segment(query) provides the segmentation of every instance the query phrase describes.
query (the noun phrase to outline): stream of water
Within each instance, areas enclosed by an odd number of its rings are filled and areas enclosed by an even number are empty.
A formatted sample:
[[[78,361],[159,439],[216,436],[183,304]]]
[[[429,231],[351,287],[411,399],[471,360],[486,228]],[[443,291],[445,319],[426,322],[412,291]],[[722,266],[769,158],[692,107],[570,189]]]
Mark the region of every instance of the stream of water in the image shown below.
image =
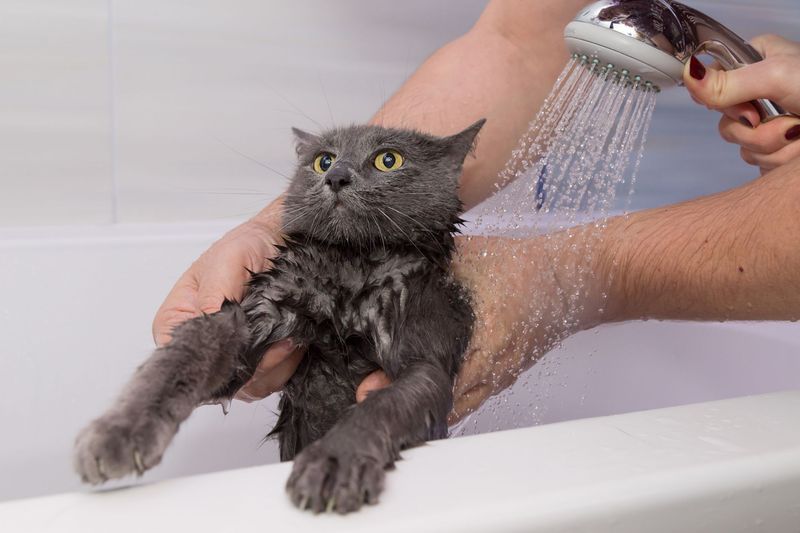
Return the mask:
[[[589,293],[589,287],[595,287],[600,275],[593,260],[602,231],[619,199],[631,198],[659,88],[590,58],[573,56],[562,72],[547,99],[498,178],[496,194],[467,214],[470,246],[478,254],[473,259],[486,287],[478,304],[488,310],[487,315],[521,317],[482,325],[484,353],[492,353],[492,384],[495,393],[519,379],[515,386],[493,397],[454,430],[454,435],[532,425],[541,422],[553,386],[565,386],[565,377],[556,371],[563,353],[554,353],[528,371],[533,362],[581,326],[588,305],[597,306],[600,313],[608,295],[602,294],[599,301]]]

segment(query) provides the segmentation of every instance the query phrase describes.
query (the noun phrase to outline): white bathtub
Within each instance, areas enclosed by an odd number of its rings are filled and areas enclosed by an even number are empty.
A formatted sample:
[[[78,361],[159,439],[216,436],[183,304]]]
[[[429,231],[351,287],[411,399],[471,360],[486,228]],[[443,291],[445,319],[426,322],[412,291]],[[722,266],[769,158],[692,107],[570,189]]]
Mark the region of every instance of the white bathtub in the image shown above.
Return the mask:
[[[71,442],[79,428],[102,411],[110,402],[136,366],[152,349],[150,326],[154,312],[177,276],[209,243],[235,222],[200,224],[18,229],[0,230],[0,338],[2,342],[0,402],[0,501],[83,489],[70,469]],[[477,430],[535,422],[544,423],[790,389],[800,389],[800,325],[779,323],[731,324],[632,323],[605,327],[573,337],[531,371],[528,387],[511,396],[509,402],[525,405],[532,394],[538,408],[511,419],[501,408],[499,419],[486,412],[475,417]],[[278,458],[273,442],[260,443],[274,420],[275,398],[251,405],[236,402],[226,418],[219,407],[203,407],[184,425],[160,466],[143,476],[143,482],[274,462]]]
[[[285,463],[186,477],[123,490],[66,494],[0,503],[0,526],[16,533],[139,533],[143,531],[190,531],[194,533],[236,533],[265,527],[300,533],[408,533],[483,533],[490,532],[547,533],[750,533],[796,533],[800,518],[800,427],[794,422],[800,414],[800,390],[560,423],[435,442],[408,451],[388,478],[380,503],[344,517],[329,514],[317,516],[295,510],[282,490],[291,465]]]

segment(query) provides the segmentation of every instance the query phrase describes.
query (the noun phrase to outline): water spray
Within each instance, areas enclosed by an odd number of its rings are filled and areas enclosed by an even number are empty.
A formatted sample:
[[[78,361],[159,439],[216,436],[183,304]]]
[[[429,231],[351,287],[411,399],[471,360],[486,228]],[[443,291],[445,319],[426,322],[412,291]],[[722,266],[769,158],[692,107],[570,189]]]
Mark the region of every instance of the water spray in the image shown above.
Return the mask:
[[[740,36],[702,12],[672,0],[603,0],[587,6],[565,27],[564,38],[573,56],[588,64],[598,61],[628,77],[638,78],[656,90],[682,85],[684,66],[693,55],[706,53],[715,58],[724,70],[731,70],[764,60],[762,56]],[[764,122],[783,116],[797,116],[788,113],[776,103],[766,98],[752,102]]]

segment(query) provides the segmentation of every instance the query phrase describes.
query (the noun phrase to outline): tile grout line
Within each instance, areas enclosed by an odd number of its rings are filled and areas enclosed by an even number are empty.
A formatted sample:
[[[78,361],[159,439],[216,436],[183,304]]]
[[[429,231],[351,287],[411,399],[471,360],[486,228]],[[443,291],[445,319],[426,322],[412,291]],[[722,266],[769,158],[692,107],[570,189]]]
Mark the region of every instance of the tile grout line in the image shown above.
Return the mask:
[[[111,205],[111,224],[116,224],[119,222],[118,215],[118,192],[119,192],[117,180],[117,144],[115,92],[115,57],[113,25],[114,19],[114,0],[107,0],[107,31],[108,39],[107,43],[108,59],[108,80],[107,84],[108,90],[109,132],[110,179],[111,185],[110,197]]]

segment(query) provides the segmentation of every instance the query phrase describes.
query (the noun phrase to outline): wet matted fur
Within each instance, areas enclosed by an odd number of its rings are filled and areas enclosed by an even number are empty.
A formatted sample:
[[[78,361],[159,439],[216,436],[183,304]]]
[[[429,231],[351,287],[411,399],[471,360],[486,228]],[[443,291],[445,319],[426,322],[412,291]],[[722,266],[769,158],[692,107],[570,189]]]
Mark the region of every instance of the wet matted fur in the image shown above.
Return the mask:
[[[447,435],[446,418],[452,404],[452,384],[471,334],[474,317],[468,297],[449,272],[461,207],[456,191],[461,168],[484,121],[479,121],[460,133],[442,138],[413,131],[369,126],[350,126],[315,135],[295,130],[299,163],[284,203],[284,240],[269,270],[253,274],[242,302],[226,301],[219,312],[192,319],[175,328],[171,341],[140,366],[113,406],[77,436],[74,466],[85,481],[95,484],[156,466],[180,425],[198,405],[228,399],[249,379],[268,346],[289,336],[308,351],[281,396],[279,420],[271,433],[279,439],[281,459],[296,461],[286,489],[295,505],[348,512],[375,501],[383,485],[384,469],[392,465],[403,448]],[[356,387],[366,375],[380,368],[394,381],[390,387],[371,393],[360,405],[355,402]],[[377,159],[388,153],[396,169],[379,171]],[[325,168],[318,167],[319,157],[327,154]]]

